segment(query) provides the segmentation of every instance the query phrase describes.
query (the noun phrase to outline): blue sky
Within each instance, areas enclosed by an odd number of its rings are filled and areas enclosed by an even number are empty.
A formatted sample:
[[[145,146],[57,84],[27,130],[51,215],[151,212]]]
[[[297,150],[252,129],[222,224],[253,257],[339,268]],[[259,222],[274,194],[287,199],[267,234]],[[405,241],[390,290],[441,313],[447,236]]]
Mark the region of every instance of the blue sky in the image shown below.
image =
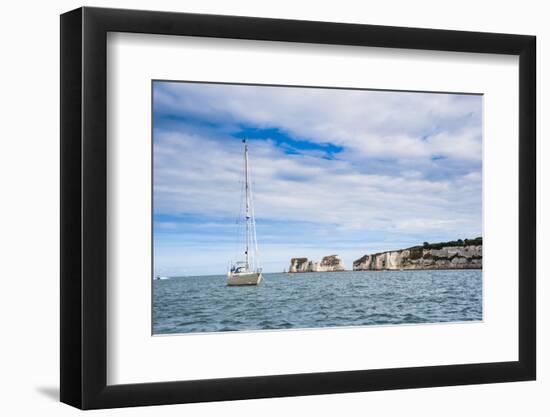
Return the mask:
[[[364,254],[410,246],[427,241],[432,242],[481,236],[482,136],[482,96],[470,95],[192,83],[155,81],[153,85],[154,223],[155,273],[163,275],[199,275],[224,274],[229,262],[239,256],[237,220],[240,206],[240,180],[242,168],[242,138],[248,138],[260,255],[265,272],[279,272],[287,268],[290,257],[305,257],[318,260],[324,255],[339,254],[347,267]]]

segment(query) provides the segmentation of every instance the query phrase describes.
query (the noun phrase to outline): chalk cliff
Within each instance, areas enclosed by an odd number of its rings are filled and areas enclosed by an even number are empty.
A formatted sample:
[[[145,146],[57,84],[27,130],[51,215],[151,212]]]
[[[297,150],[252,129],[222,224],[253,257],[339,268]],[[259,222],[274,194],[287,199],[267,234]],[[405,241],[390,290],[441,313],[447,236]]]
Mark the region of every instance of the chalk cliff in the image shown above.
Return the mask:
[[[345,268],[341,259],[336,255],[330,255],[322,258],[320,262],[313,261],[306,258],[292,258],[290,262],[289,273],[309,272],[326,272],[345,271]]]
[[[464,243],[462,241],[452,242],[449,245],[441,244],[418,246],[400,250],[383,252],[370,255],[365,255],[353,262],[353,271],[374,270],[397,270],[402,269],[406,270],[423,269],[482,269],[482,242],[480,237]]]
[[[307,258],[292,258],[290,262],[289,272],[295,273],[298,272],[308,272],[308,267],[310,263]]]

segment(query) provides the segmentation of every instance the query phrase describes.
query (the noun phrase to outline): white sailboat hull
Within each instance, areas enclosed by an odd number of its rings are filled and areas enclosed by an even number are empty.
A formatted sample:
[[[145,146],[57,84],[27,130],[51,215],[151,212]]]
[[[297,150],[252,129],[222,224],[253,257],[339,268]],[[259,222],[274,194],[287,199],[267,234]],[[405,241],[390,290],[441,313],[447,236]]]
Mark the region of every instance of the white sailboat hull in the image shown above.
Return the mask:
[[[228,272],[228,276],[227,283],[228,286],[253,285],[257,285],[261,282],[262,278],[261,272],[250,272],[236,273]]]

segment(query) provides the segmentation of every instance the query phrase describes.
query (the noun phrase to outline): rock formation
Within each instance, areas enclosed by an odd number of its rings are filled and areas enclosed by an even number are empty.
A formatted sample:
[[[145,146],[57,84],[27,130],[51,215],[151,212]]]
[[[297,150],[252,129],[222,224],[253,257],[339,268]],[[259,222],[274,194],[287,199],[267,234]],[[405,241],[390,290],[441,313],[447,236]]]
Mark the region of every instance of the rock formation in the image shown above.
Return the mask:
[[[402,269],[406,270],[423,269],[482,269],[482,246],[481,237],[467,242],[466,244],[455,244],[458,242],[462,243],[462,241],[453,242],[449,245],[441,244],[418,246],[395,251],[390,251],[369,255],[365,255],[353,262],[353,271],[374,270],[398,270]],[[474,244],[467,244],[471,242]]]
[[[307,270],[310,263],[309,261],[308,263],[308,258],[292,258],[290,262],[289,272],[295,273],[298,272],[308,272]]]
[[[328,272],[345,271],[345,268],[341,259],[336,255],[330,255],[322,258],[321,262],[317,262],[307,259],[309,258],[292,258],[290,262],[289,273],[307,272]]]

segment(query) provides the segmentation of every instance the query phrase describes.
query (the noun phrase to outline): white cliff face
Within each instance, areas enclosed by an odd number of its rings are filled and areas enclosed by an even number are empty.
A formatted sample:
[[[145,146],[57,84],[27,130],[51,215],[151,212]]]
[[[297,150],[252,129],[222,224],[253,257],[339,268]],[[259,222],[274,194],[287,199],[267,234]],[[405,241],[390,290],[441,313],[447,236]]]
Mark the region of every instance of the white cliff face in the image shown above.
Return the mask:
[[[319,272],[328,272],[341,271],[345,271],[345,268],[341,259],[336,255],[331,255],[329,256],[325,256],[319,264],[318,269]]]
[[[302,272],[307,272],[308,267],[310,263],[307,258],[292,258],[290,262],[289,272],[293,273]]]
[[[449,242],[447,247],[445,243],[434,244],[424,247],[418,246],[400,250],[390,251],[369,255],[365,255],[353,262],[353,270],[357,271],[366,270],[396,270],[435,269],[482,269],[482,242],[480,238],[464,242],[476,244],[454,245],[459,241]],[[291,258],[289,272],[293,273],[306,272],[322,272],[345,271],[345,267],[338,255],[324,256],[320,262],[314,261],[307,258]]]
[[[428,251],[432,256],[443,257],[450,257],[454,255],[465,258],[480,257],[482,256],[482,244],[477,246],[471,246],[457,247],[455,246],[445,247],[441,249],[431,249]]]
[[[386,252],[370,255],[366,255],[353,262],[353,270],[388,270],[411,269],[478,269],[482,268],[482,245],[469,245],[467,246],[448,246],[437,249],[427,249],[418,247],[395,251]]]
[[[320,262],[312,261],[308,260],[308,258],[292,258],[290,262],[289,273],[309,272],[326,272],[345,271],[345,268],[341,259],[336,255],[330,255],[324,257]]]

